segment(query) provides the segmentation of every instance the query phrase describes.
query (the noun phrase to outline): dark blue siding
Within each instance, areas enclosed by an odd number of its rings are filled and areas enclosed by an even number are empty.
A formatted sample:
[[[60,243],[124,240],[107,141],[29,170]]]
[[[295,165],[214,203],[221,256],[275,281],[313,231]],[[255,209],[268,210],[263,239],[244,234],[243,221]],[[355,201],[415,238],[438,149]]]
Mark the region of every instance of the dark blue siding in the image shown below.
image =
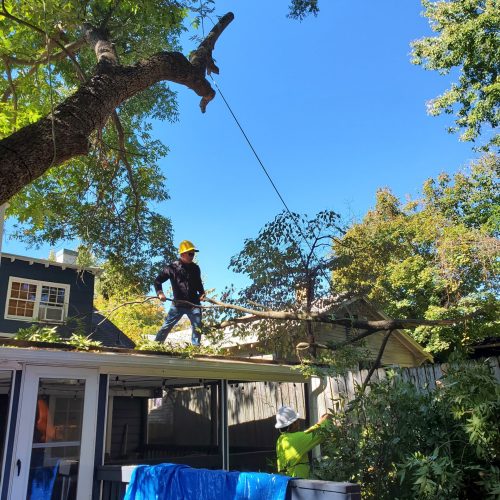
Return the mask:
[[[94,283],[94,275],[87,271],[80,271],[68,268],[64,269],[55,265],[50,265],[46,268],[44,264],[34,262],[31,266],[28,261],[18,260],[11,262],[10,258],[3,256],[1,260],[0,271],[0,333],[14,333],[20,328],[25,328],[29,326],[29,322],[5,319],[5,314],[9,277],[13,276],[23,278],[65,284],[70,285],[68,319],[79,319],[83,322],[87,335],[91,330]],[[71,320],[68,325],[61,325],[59,329],[60,334],[65,335],[70,334],[75,326]]]

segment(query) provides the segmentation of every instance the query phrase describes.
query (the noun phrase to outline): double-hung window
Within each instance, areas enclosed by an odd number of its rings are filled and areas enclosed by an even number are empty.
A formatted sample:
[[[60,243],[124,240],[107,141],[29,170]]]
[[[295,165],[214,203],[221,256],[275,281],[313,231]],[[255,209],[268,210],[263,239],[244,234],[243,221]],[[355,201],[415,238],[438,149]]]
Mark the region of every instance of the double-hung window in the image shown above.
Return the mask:
[[[70,285],[48,282],[31,280],[24,278],[10,277],[7,295],[7,300],[5,312],[5,319],[11,319],[29,321],[40,321],[52,323],[63,323],[67,316],[70,289]]]

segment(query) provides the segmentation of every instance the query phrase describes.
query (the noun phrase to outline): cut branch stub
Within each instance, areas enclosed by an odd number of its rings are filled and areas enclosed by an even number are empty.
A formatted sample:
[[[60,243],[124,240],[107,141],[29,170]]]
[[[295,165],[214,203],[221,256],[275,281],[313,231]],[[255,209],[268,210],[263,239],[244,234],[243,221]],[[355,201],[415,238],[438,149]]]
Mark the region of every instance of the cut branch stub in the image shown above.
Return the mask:
[[[109,39],[109,31],[105,28],[96,28],[85,22],[84,27],[86,41],[94,50],[99,65],[114,65],[118,64],[118,57],[113,43]]]

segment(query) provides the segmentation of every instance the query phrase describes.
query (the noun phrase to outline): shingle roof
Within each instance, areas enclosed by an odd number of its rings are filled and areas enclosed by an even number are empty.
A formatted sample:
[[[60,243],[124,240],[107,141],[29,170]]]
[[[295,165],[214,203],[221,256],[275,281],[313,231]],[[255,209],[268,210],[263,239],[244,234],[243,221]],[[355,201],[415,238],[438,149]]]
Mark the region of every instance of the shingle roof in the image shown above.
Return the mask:
[[[100,341],[103,346],[112,347],[135,348],[135,343],[128,337],[113,323],[98,311],[94,309],[92,316],[92,332],[90,336],[92,340]]]

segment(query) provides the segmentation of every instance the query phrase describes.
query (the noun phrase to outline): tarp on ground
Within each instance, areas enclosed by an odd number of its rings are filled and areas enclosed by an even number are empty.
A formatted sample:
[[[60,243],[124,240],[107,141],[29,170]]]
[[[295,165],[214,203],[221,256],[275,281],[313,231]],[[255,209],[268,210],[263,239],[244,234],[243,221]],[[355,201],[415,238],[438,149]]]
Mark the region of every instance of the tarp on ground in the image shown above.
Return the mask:
[[[225,500],[284,500],[289,477],[274,474],[231,472],[219,470],[196,469],[185,465],[173,464],[160,464],[152,466],[140,465],[133,472],[124,500],[212,500],[216,499]]]

